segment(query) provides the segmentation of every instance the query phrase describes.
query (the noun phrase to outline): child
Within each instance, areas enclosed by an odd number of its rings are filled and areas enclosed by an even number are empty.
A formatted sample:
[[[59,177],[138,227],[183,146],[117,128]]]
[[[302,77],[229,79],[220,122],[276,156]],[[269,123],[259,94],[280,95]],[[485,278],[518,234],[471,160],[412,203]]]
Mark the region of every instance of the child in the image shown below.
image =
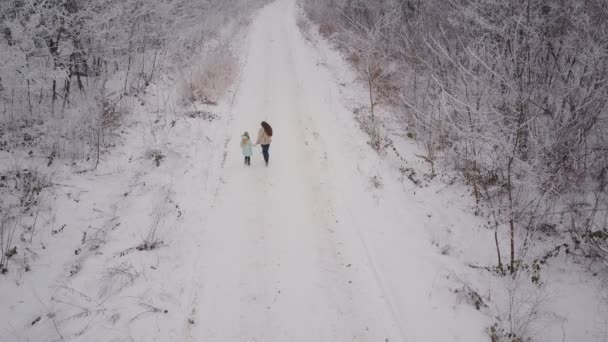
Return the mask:
[[[245,160],[245,165],[251,166],[251,159],[253,143],[251,141],[248,132],[246,132],[242,135],[242,139],[240,144]]]

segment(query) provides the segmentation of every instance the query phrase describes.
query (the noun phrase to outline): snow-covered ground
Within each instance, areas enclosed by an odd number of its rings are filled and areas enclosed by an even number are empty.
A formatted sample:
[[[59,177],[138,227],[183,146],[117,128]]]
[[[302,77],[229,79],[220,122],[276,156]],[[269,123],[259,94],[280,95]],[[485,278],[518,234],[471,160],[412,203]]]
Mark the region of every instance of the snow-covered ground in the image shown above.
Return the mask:
[[[494,261],[493,232],[485,228],[483,219],[472,214],[472,201],[463,187],[433,181],[415,185],[402,175],[393,160],[378,155],[369,145],[351,110],[366,100],[341,56],[313,33],[303,36],[297,24],[299,13],[295,0],[278,0],[259,11],[240,47],[242,65],[238,82],[218,106],[199,104],[198,109],[215,115],[189,115],[176,103],[174,91],[163,83],[151,86],[145,100],[139,103],[118,148],[105,156],[96,172],[74,173],[68,168],[57,171],[55,192],[41,218],[43,231],[36,236],[45,257],[32,261],[31,272],[12,274],[10,282],[0,281],[0,341],[13,341],[489,341],[487,330],[502,309],[493,306],[505,303],[505,284],[485,271],[468,267]],[[555,314],[538,333],[538,341],[564,340],[569,341],[607,341],[608,315],[602,294],[590,280],[566,277],[557,284],[552,304]],[[258,147],[249,168],[244,166],[238,142],[244,130],[255,138],[262,119],[274,127],[270,166],[265,167]],[[421,174],[426,170],[416,146],[404,140],[398,143],[411,167]],[[138,250],[144,241],[158,243],[152,250]],[[479,311],[469,293],[474,289],[480,296]]]

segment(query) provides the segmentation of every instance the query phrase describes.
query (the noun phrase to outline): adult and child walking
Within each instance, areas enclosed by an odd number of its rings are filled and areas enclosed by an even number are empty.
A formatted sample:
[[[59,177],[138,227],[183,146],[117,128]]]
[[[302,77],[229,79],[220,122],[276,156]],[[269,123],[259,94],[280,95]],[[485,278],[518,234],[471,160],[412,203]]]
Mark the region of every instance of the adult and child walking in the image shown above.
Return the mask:
[[[255,146],[260,145],[262,149],[262,153],[266,166],[268,166],[269,160],[269,150],[270,144],[272,140],[273,131],[271,126],[267,122],[263,121],[259,130],[258,135]],[[247,131],[242,135],[242,139],[240,144],[244,157],[244,161],[245,165],[250,166],[251,164],[251,157],[253,153],[253,149],[254,145]]]

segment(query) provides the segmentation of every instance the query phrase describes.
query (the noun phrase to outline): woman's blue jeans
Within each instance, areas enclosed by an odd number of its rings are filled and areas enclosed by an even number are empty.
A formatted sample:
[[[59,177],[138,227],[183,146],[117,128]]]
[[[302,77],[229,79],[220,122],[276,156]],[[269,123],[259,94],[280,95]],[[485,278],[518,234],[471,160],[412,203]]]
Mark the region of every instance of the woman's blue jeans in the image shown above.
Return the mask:
[[[263,144],[261,145],[262,149],[262,152],[264,159],[267,165],[269,161],[269,150],[270,144]]]

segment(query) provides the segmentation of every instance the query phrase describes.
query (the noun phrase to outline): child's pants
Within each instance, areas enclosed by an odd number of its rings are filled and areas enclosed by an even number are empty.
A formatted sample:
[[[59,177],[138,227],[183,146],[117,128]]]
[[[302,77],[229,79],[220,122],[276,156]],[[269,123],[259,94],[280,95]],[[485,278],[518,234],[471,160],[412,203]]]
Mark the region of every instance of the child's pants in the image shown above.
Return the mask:
[[[251,159],[251,157],[247,156],[243,157],[245,158],[245,165],[250,165]]]

